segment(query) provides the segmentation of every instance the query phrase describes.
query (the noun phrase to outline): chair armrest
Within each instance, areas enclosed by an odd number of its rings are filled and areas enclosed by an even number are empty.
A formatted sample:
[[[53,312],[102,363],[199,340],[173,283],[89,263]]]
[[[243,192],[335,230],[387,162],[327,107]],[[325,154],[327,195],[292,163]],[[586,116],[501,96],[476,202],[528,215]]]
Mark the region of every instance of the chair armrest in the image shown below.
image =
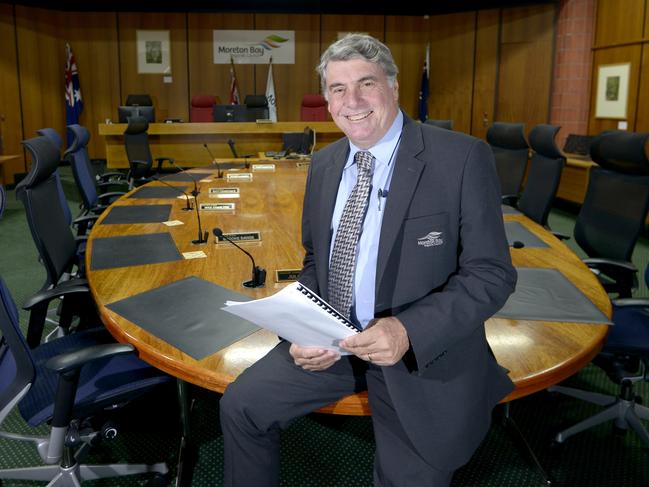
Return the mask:
[[[108,182],[111,180],[115,180],[116,183],[118,180],[123,181],[125,178],[125,174],[119,171],[111,171],[109,172],[105,172],[99,175],[98,176],[99,180],[103,182]]]
[[[133,353],[135,349],[131,344],[113,343],[92,346],[70,352],[57,355],[46,361],[46,367],[60,374],[76,369],[78,369],[87,363],[114,356]]]
[[[569,235],[565,234],[555,231],[550,232],[558,239],[561,240],[568,240],[572,237]]]
[[[599,270],[603,272],[609,270],[627,271],[633,273],[637,273],[638,271],[637,267],[631,262],[604,258],[587,258],[582,260],[589,268]]]
[[[118,192],[109,192],[98,195],[98,200],[104,202],[104,200],[106,200],[110,203],[114,202],[113,201],[119,197],[123,196],[127,192],[122,192],[116,191]]]
[[[507,194],[509,195],[502,195],[501,198],[501,203],[516,208],[519,199],[519,195],[511,194]]]
[[[47,304],[54,299],[57,298],[73,294],[82,293],[88,293],[89,291],[88,283],[86,279],[74,279],[69,281],[65,281],[57,285],[56,287],[39,291],[27,299],[23,305],[23,309],[29,311],[38,305]]]
[[[618,308],[649,308],[649,298],[618,298],[620,299],[615,299],[611,301],[614,306]]]
[[[157,170],[160,171],[164,162],[166,161],[167,162],[173,166],[175,166],[175,159],[173,158],[167,157],[161,156],[163,157],[158,157],[154,159],[157,161]]]

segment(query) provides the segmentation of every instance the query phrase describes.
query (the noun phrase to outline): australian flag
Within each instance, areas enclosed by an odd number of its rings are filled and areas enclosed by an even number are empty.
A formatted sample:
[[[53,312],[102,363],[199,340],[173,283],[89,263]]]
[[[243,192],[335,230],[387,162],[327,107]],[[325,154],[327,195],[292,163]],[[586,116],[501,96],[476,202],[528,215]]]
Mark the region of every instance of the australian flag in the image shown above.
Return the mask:
[[[70,45],[66,43],[66,56],[65,79],[66,120],[66,125],[78,124],[80,115],[83,110],[83,101],[80,88],[80,83],[76,61]],[[68,135],[68,146],[71,142],[70,135]]]
[[[419,103],[418,114],[420,122],[425,122],[428,117],[427,107],[427,103],[429,95],[429,51],[430,45],[427,45],[426,52],[426,56],[424,62],[419,95]]]

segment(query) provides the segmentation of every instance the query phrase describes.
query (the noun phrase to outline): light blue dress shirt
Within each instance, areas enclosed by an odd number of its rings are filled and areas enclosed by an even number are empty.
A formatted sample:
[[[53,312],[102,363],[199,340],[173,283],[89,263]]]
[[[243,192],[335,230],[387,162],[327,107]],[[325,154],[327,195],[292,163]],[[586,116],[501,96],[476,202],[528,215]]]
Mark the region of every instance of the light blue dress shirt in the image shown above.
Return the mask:
[[[362,328],[366,327],[369,321],[374,318],[375,289],[376,269],[382,220],[390,185],[403,125],[403,115],[400,110],[391,127],[382,139],[376,144],[368,149],[375,159],[372,183],[367,211],[359,241],[354,280],[354,294],[352,308]],[[357,168],[354,162],[354,156],[360,149],[350,142],[350,151],[339,185],[336,202],[332,218],[332,237],[330,251],[330,258],[339,224],[345,204],[357,180]]]

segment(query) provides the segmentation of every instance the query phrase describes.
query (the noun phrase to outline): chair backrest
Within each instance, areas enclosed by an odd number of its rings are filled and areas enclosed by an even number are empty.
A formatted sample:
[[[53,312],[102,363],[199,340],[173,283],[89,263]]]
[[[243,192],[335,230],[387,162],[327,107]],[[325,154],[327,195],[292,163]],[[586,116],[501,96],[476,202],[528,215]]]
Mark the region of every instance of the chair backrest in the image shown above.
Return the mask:
[[[300,116],[302,121],[327,121],[327,102],[324,96],[320,94],[305,94],[302,99],[301,106],[301,112]]]
[[[127,156],[130,166],[131,172],[130,177],[134,179],[145,177],[149,174],[153,161],[148,140],[148,135],[147,131],[149,125],[146,119],[142,117],[130,117],[128,123],[128,125],[124,133],[124,140]],[[131,161],[143,161],[147,163],[145,166],[138,165],[133,165]]]
[[[125,105],[130,106],[153,106],[153,102],[151,96],[147,94],[128,94],[126,100]]]
[[[451,120],[433,119],[427,119],[424,123],[449,130],[453,130],[453,121]]]
[[[59,162],[59,152],[46,136],[40,136],[21,142],[32,156],[32,163],[29,173],[16,187],[16,195],[25,207],[26,216],[33,239],[47,272],[47,279],[45,286],[56,284],[64,273],[69,270],[76,256],[76,243],[60,203],[56,181],[54,174]]]
[[[602,257],[630,261],[635,244],[643,228],[649,205],[649,161],[647,154],[648,133],[642,134],[615,131],[601,134],[592,141],[591,148],[591,157],[599,166],[591,169],[586,196],[576,221],[574,232],[576,242],[591,257]]]
[[[211,95],[196,95],[191,98],[190,115],[190,122],[213,122],[213,106],[215,105],[216,101],[215,97]]]
[[[65,151],[64,156],[70,163],[75,181],[81,195],[85,209],[89,210],[97,205],[98,194],[91,163],[87,151],[87,145],[89,141],[90,135],[89,131],[84,127],[77,124],[67,126],[68,131],[72,138],[72,142],[68,149]]]
[[[56,179],[62,206],[69,226],[72,224],[72,213],[67,202],[67,199],[62,184],[59,170],[55,171]],[[37,134],[48,137],[60,151],[63,145],[63,142],[60,136],[56,130],[52,128],[43,128],[36,131]]]
[[[528,158],[528,145],[525,139],[524,132],[524,124],[518,123],[509,123],[495,122],[488,130],[486,136],[487,141],[491,147],[495,157],[496,167],[501,186],[501,193],[504,195],[516,195],[519,193],[521,184],[524,176]]]
[[[254,121],[258,119],[268,119],[269,116],[268,101],[265,95],[258,95],[246,95],[244,102],[246,106],[246,111],[247,121]]]
[[[530,165],[526,184],[518,204],[518,209],[531,219],[542,225],[547,225],[547,219],[558,189],[565,160],[564,156],[556,144],[555,138],[561,126],[543,124],[535,126],[530,132],[529,137],[530,146],[534,152],[530,161]]]

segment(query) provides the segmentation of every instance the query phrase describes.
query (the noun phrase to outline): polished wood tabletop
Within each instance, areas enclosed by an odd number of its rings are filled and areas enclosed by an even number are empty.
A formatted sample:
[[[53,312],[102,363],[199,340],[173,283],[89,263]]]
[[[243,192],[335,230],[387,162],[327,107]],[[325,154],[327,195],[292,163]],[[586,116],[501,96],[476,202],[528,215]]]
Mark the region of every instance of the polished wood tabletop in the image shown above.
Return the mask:
[[[169,219],[183,221],[183,225],[168,227],[161,223],[100,225],[106,212],[94,227],[89,238],[86,257],[89,283],[104,323],[117,340],[134,344],[143,360],[185,381],[220,393],[245,369],[269,351],[278,341],[276,336],[264,330],[256,332],[220,351],[200,360],[195,359],[105,307],[112,302],[191,276],[196,276],[255,298],[265,297],[278,291],[287,284],[275,282],[275,269],[300,269],[303,255],[300,239],[300,223],[303,194],[307,171],[304,165],[289,161],[276,161],[275,172],[253,172],[253,181],[232,182],[217,178],[214,169],[209,182],[200,182],[199,202],[216,202],[208,196],[208,187],[240,187],[240,198],[219,201],[236,202],[236,210],[226,212],[200,211],[203,228],[210,231],[209,243],[201,245],[191,244],[197,233],[196,213],[183,211],[184,199],[146,200],[123,197],[113,204],[119,206],[169,203],[173,205]],[[500,364],[509,370],[516,389],[504,400],[511,400],[541,390],[570,376],[586,365],[602,347],[608,327],[604,325],[491,318],[486,324],[488,340]],[[165,263],[100,270],[90,270],[94,239],[98,238],[169,231],[180,253],[203,250],[207,257]],[[599,282],[571,250],[545,229],[521,215],[504,215],[505,220],[516,220],[548,244],[547,248],[511,248],[514,266],[522,267],[557,268],[571,281],[608,317],[611,313],[611,304]],[[240,243],[269,274],[264,288],[246,289],[240,283],[250,278],[250,259],[229,243],[215,243],[210,230],[218,226],[226,233],[260,231],[261,242]],[[348,397],[322,410],[338,414],[369,414],[367,397],[364,393]],[[193,172],[207,172],[206,167]],[[174,181],[169,184],[183,185]]]

